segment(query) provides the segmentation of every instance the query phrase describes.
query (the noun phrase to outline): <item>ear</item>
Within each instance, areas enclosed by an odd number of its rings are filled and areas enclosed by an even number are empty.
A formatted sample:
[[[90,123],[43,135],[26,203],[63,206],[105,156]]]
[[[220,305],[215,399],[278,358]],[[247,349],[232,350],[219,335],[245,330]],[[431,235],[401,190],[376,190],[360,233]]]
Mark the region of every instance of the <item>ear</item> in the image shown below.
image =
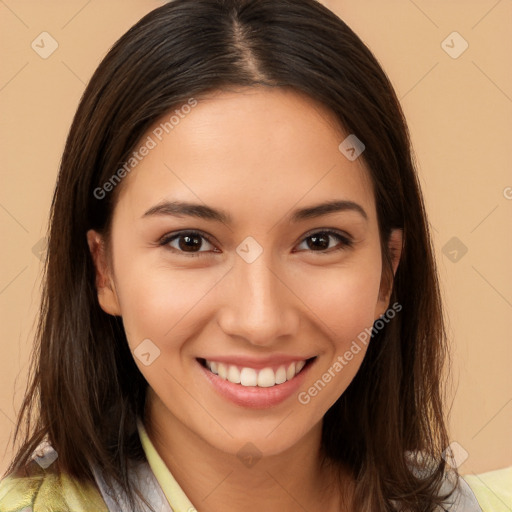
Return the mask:
[[[402,229],[393,229],[391,232],[388,243],[388,248],[391,261],[392,272],[392,276],[390,276],[386,269],[383,269],[378,301],[376,307],[375,316],[375,320],[384,314],[388,308],[393,285],[393,280],[399,264],[402,252],[403,242],[403,233]]]
[[[104,311],[109,314],[115,316],[121,316],[121,312],[117,295],[112,277],[108,260],[105,241],[103,236],[94,230],[87,231],[87,239],[90,252],[95,266],[96,274],[95,284],[97,291],[99,304]]]

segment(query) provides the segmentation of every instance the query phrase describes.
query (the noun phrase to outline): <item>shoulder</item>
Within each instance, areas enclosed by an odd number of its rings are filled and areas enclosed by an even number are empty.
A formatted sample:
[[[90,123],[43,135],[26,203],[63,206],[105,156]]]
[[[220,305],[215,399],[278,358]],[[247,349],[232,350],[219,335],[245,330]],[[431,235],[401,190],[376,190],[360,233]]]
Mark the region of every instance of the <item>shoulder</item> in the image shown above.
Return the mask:
[[[471,474],[463,475],[464,479],[472,490],[481,506],[484,512],[509,512],[512,508],[512,466],[479,474]]]
[[[443,483],[440,490],[440,494],[452,492],[450,496],[446,501],[442,510],[453,512],[483,512],[479,502],[467,482],[460,476],[455,474],[454,472],[448,471],[445,475]]]
[[[108,512],[106,505],[97,489],[91,484],[82,483],[54,470],[51,464],[57,459],[57,453],[48,444],[40,446],[30,463],[21,471],[7,476],[0,481],[0,512],[45,512],[51,510],[57,510],[61,512]]]
[[[437,494],[441,497],[449,495],[444,501],[442,506],[436,510],[442,512],[448,511],[453,512],[484,512],[481,507],[474,493],[466,481],[454,470],[452,465],[447,461],[446,468]],[[439,462],[437,462],[420,451],[406,452],[407,459],[412,472],[417,476],[428,476],[439,466]]]

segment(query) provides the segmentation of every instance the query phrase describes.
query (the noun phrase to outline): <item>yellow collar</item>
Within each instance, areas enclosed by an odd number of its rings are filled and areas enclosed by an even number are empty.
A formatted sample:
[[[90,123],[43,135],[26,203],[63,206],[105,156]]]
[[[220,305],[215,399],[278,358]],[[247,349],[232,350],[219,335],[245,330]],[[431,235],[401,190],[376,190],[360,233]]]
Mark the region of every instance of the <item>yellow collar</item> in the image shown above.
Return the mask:
[[[180,486],[174,478],[172,474],[154,447],[140,418],[137,418],[137,426],[141,442],[150,467],[167,499],[174,512],[195,512],[196,510]]]

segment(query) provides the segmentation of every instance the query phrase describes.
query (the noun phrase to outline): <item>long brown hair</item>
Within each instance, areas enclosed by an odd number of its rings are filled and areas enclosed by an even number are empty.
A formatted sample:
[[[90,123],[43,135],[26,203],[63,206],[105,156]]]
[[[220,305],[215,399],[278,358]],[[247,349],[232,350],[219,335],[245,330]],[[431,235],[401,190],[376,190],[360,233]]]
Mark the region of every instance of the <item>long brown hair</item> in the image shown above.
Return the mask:
[[[315,0],[175,0],[147,14],[114,45],[98,67],[84,93],[70,129],[51,208],[49,240],[39,321],[30,381],[18,418],[15,441],[25,434],[8,473],[23,467],[45,435],[58,453],[59,469],[85,481],[91,481],[93,463],[130,493],[127,460],[145,460],[134,421],[143,414],[147,383],[133,361],[120,318],[107,315],[99,306],[95,286],[95,273],[85,234],[91,228],[107,234],[120,185],[102,198],[93,192],[106,183],[127,160],[144,133],[161,115],[205,93],[233,86],[268,86],[293,88],[324,104],[334,113],[347,133],[354,133],[367,147],[361,157],[369,170],[375,195],[385,269],[388,275],[390,258],[387,243],[392,228],[403,229],[404,245],[401,260],[392,285],[391,303],[398,302],[403,307],[399,315],[373,335],[363,362],[353,381],[323,419],[322,453],[326,460],[347,464],[356,479],[355,504],[358,510],[392,511],[394,502],[411,511],[432,511],[441,500],[437,493],[446,464],[441,455],[448,442],[443,411],[442,388],[443,368],[447,354],[440,295],[427,220],[414,163],[406,122],[391,84],[372,53],[343,21]],[[421,453],[432,463],[429,473],[420,478],[411,471],[406,452]]]

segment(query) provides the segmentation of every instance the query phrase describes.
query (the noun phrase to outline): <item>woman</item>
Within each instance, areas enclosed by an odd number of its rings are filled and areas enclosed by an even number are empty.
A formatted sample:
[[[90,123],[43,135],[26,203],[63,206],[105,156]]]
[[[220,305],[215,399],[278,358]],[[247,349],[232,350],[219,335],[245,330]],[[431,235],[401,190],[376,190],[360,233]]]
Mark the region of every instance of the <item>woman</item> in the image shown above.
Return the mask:
[[[68,136],[52,206],[47,267],[32,379],[18,421],[18,438],[24,421],[39,407],[36,423],[28,426],[20,448],[0,488],[0,510],[47,510],[262,510],[392,511],[481,510],[470,489],[445,460],[448,442],[441,397],[442,370],[446,352],[441,303],[427,222],[403,114],[388,79],[369,50],[339,18],[314,0],[174,0],[144,17],[115,44],[95,73],[85,91]]]

